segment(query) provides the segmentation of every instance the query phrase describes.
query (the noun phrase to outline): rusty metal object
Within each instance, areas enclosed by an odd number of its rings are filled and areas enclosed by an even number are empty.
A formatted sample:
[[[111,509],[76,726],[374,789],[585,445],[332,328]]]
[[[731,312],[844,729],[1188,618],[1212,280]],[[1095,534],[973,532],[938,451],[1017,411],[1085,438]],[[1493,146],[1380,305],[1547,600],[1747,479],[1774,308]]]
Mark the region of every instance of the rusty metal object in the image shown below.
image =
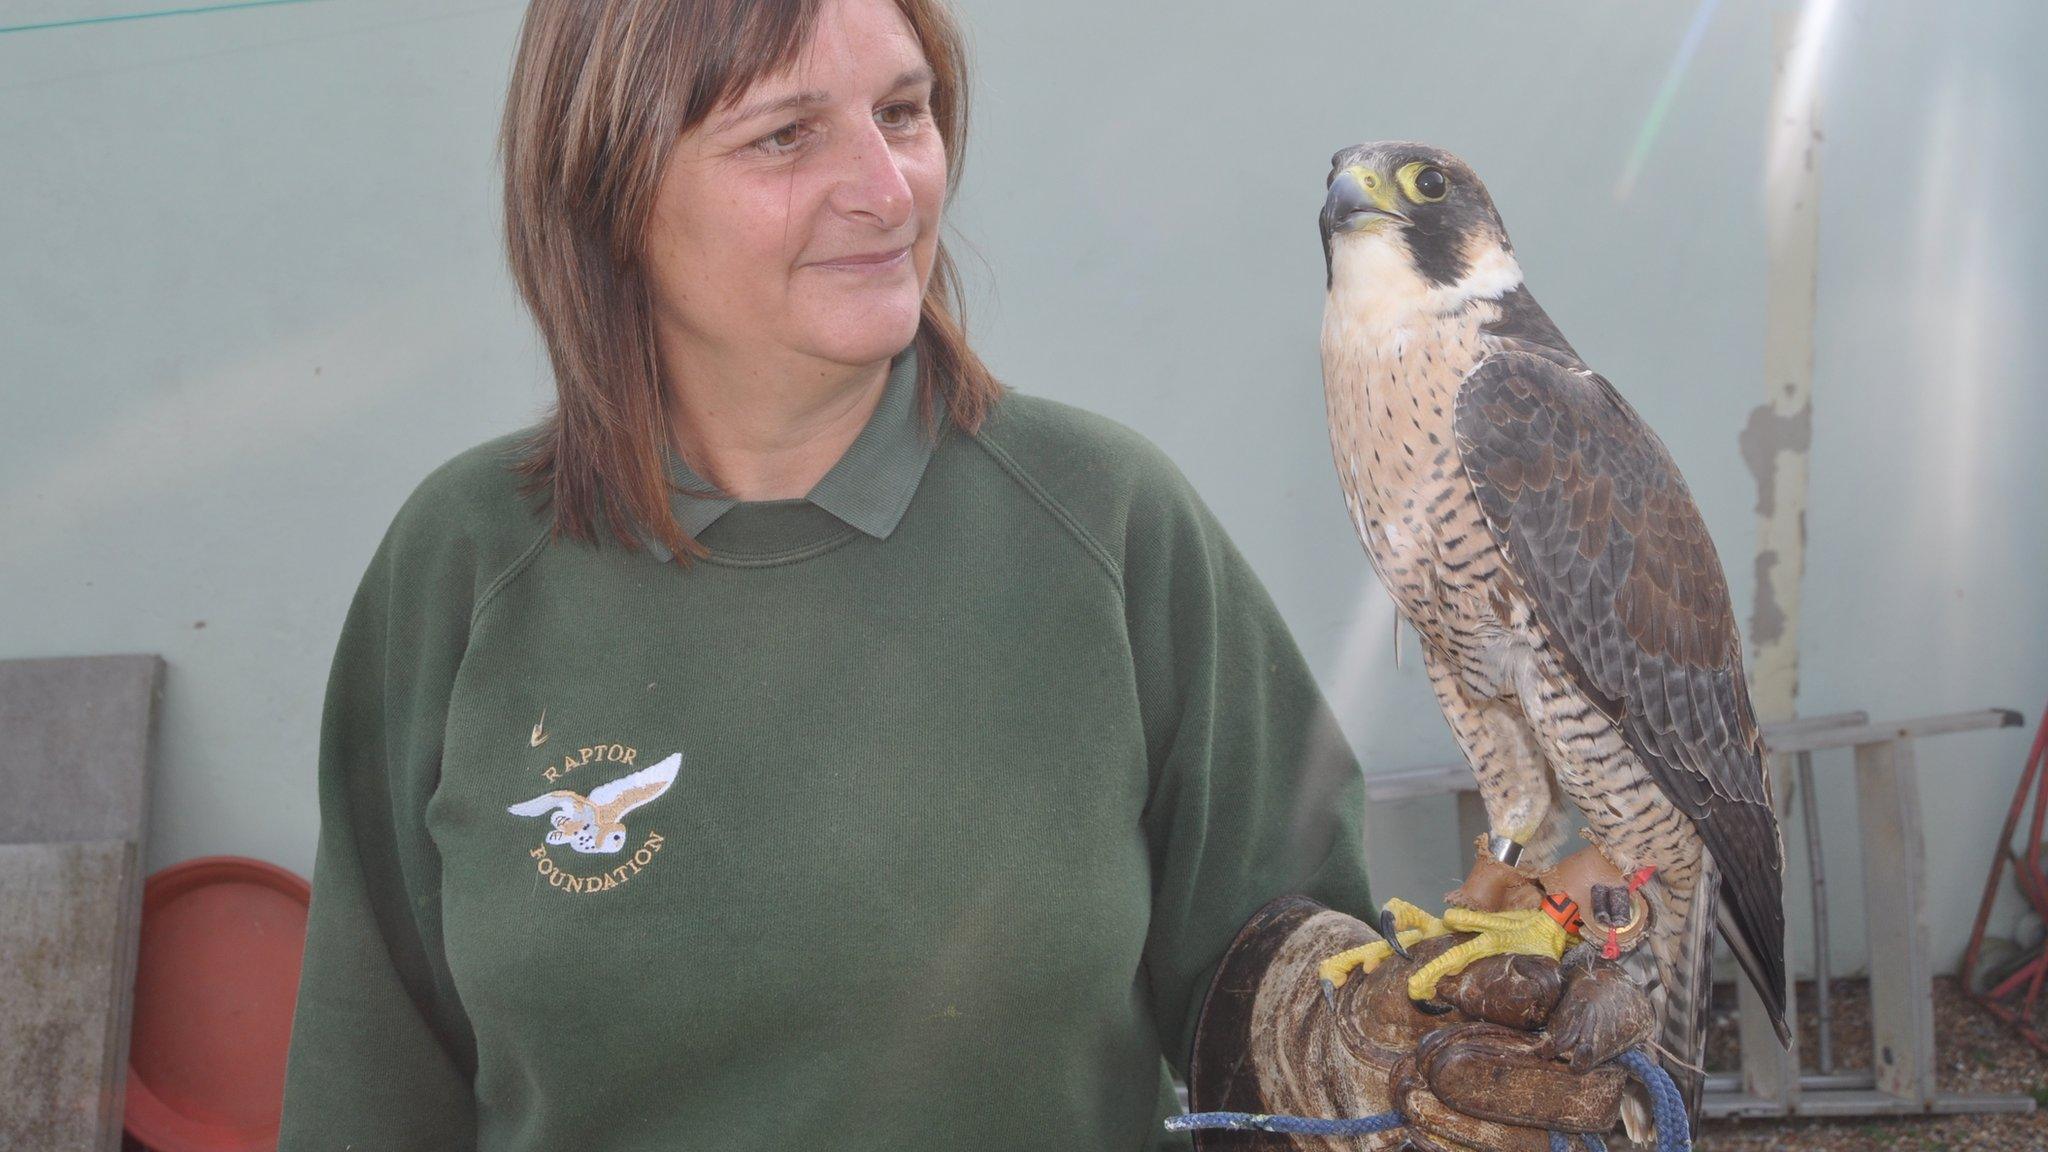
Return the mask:
[[[1258,1149],[1309,1152],[1390,1152],[1407,1146],[1433,1152],[1549,1152],[1549,1131],[1607,1131],[1617,1122],[1623,1075],[1610,1066],[1582,1074],[1549,1054],[1538,1030],[1583,985],[1573,1009],[1574,1049],[1612,1042],[1600,1021],[1636,1019],[1627,1004],[1598,1007],[1611,998],[1649,1009],[1640,992],[1613,966],[1595,966],[1620,978],[1619,984],[1535,956],[1492,957],[1475,963],[1438,989],[1451,1011],[1441,1016],[1422,1012],[1406,993],[1409,973],[1470,936],[1455,933],[1412,946],[1413,960],[1390,958],[1370,973],[1356,973],[1336,991],[1334,1013],[1321,996],[1316,967],[1328,956],[1375,939],[1366,923],[1295,895],[1269,902],[1249,919],[1218,966],[1198,1023],[1188,1077],[1191,1109],[1319,1117],[1362,1117],[1400,1109],[1408,1125],[1372,1136],[1336,1138],[1240,1131],[1196,1131],[1196,1149]]]

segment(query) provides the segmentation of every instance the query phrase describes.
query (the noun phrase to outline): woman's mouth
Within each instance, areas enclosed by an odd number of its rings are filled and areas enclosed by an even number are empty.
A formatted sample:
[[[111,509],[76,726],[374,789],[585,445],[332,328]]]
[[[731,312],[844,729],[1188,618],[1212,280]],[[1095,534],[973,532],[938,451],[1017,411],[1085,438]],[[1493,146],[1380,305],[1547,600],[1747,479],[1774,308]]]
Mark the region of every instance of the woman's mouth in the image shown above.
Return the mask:
[[[816,262],[815,267],[855,272],[875,272],[893,269],[907,260],[910,248],[905,247],[877,252],[848,255],[831,260]]]

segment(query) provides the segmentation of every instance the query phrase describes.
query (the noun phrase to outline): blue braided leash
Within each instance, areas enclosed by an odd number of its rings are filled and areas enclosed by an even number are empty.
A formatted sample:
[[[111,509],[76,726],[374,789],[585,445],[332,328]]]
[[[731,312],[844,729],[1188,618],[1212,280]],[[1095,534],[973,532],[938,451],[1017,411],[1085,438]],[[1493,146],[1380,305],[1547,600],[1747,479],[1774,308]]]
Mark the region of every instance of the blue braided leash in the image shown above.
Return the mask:
[[[1184,1131],[1198,1129],[1252,1130],[1278,1133],[1332,1136],[1350,1136],[1374,1134],[1403,1126],[1405,1121],[1399,1111],[1390,1111],[1369,1116],[1345,1119],[1333,1119],[1231,1112],[1202,1112],[1168,1117],[1164,1122],[1167,1131]]]
[[[1406,1123],[1398,1110],[1362,1117],[1337,1119],[1230,1112],[1202,1112],[1169,1117],[1163,1122],[1168,1132],[1202,1129],[1249,1130],[1288,1134],[1332,1136],[1361,1136],[1400,1128]],[[1615,1060],[1644,1085],[1649,1094],[1658,1135],[1657,1152],[1691,1152],[1692,1145],[1684,1101],[1674,1082],[1649,1053],[1639,1049],[1622,1053]],[[1587,1152],[1608,1152],[1599,1135],[1581,1132],[1578,1136]],[[1566,1133],[1550,1132],[1551,1152],[1570,1152],[1571,1142]]]
[[[1643,1084],[1651,1099],[1653,1119],[1659,1134],[1658,1152],[1689,1152],[1692,1146],[1684,1098],[1671,1078],[1646,1050],[1638,1049],[1625,1052],[1615,1059]]]

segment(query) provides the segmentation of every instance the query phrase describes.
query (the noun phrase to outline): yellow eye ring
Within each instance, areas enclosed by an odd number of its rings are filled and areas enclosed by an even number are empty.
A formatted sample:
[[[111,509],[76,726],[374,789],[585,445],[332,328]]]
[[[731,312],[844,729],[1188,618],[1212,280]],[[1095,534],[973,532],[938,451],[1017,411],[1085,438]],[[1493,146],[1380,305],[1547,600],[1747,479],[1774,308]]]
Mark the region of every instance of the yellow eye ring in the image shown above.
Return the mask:
[[[1448,177],[1440,168],[1426,162],[1416,161],[1403,166],[1397,173],[1397,178],[1405,195],[1414,203],[1438,203],[1447,196],[1450,189]]]

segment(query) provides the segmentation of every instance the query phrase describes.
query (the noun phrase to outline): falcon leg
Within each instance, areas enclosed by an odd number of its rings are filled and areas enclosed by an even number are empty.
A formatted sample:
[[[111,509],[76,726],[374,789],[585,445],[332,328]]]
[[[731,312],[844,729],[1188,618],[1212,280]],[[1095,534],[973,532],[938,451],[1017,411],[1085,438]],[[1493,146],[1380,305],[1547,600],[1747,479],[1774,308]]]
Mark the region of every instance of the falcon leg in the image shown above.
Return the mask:
[[[1334,992],[1346,982],[1354,968],[1369,973],[1398,951],[1405,956],[1405,948],[1424,940],[1443,935],[1448,931],[1444,921],[1405,901],[1390,898],[1383,907],[1379,930],[1385,939],[1341,952],[1322,961],[1318,973],[1325,1000],[1334,1006]]]
[[[1472,765],[1492,833],[1487,842],[1478,846],[1478,858],[1464,885],[1444,897],[1446,905],[1486,908],[1484,874],[1502,863],[1531,873],[1549,864],[1568,839],[1571,828],[1570,807],[1558,788],[1533,728],[1514,700],[1479,695],[1464,679],[1455,662],[1425,647],[1425,662],[1441,708],[1466,759]]]
[[[1411,974],[1407,990],[1412,1001],[1432,1001],[1439,980],[1462,971],[1473,962],[1490,956],[1520,954],[1559,959],[1575,936],[1552,912],[1542,909],[1502,912],[1486,912],[1453,907],[1446,910],[1443,921],[1449,931],[1479,933],[1476,937],[1447,951]]]
[[[1491,832],[1487,853],[1496,860],[1537,871],[1553,863],[1570,836],[1573,823],[1568,806],[1556,784],[1532,728],[1513,703],[1488,700],[1476,716],[1476,723],[1486,734],[1484,744],[1491,754],[1472,761]]]
[[[1519,873],[1525,877],[1549,862],[1569,835],[1572,822],[1535,732],[1515,701],[1475,694],[1455,663],[1425,642],[1424,661],[1443,712],[1476,777],[1492,830],[1464,887],[1444,897],[1448,908],[1441,920],[1398,900],[1387,903],[1396,912],[1393,937],[1325,960],[1320,973],[1326,1001],[1356,966],[1371,971],[1398,947],[1452,931],[1477,934],[1418,969],[1409,977],[1408,995],[1419,1003],[1432,1002],[1437,983],[1477,960],[1494,955],[1525,954],[1557,958],[1577,939],[1578,907],[1497,910],[1500,905],[1482,892],[1501,893]]]

